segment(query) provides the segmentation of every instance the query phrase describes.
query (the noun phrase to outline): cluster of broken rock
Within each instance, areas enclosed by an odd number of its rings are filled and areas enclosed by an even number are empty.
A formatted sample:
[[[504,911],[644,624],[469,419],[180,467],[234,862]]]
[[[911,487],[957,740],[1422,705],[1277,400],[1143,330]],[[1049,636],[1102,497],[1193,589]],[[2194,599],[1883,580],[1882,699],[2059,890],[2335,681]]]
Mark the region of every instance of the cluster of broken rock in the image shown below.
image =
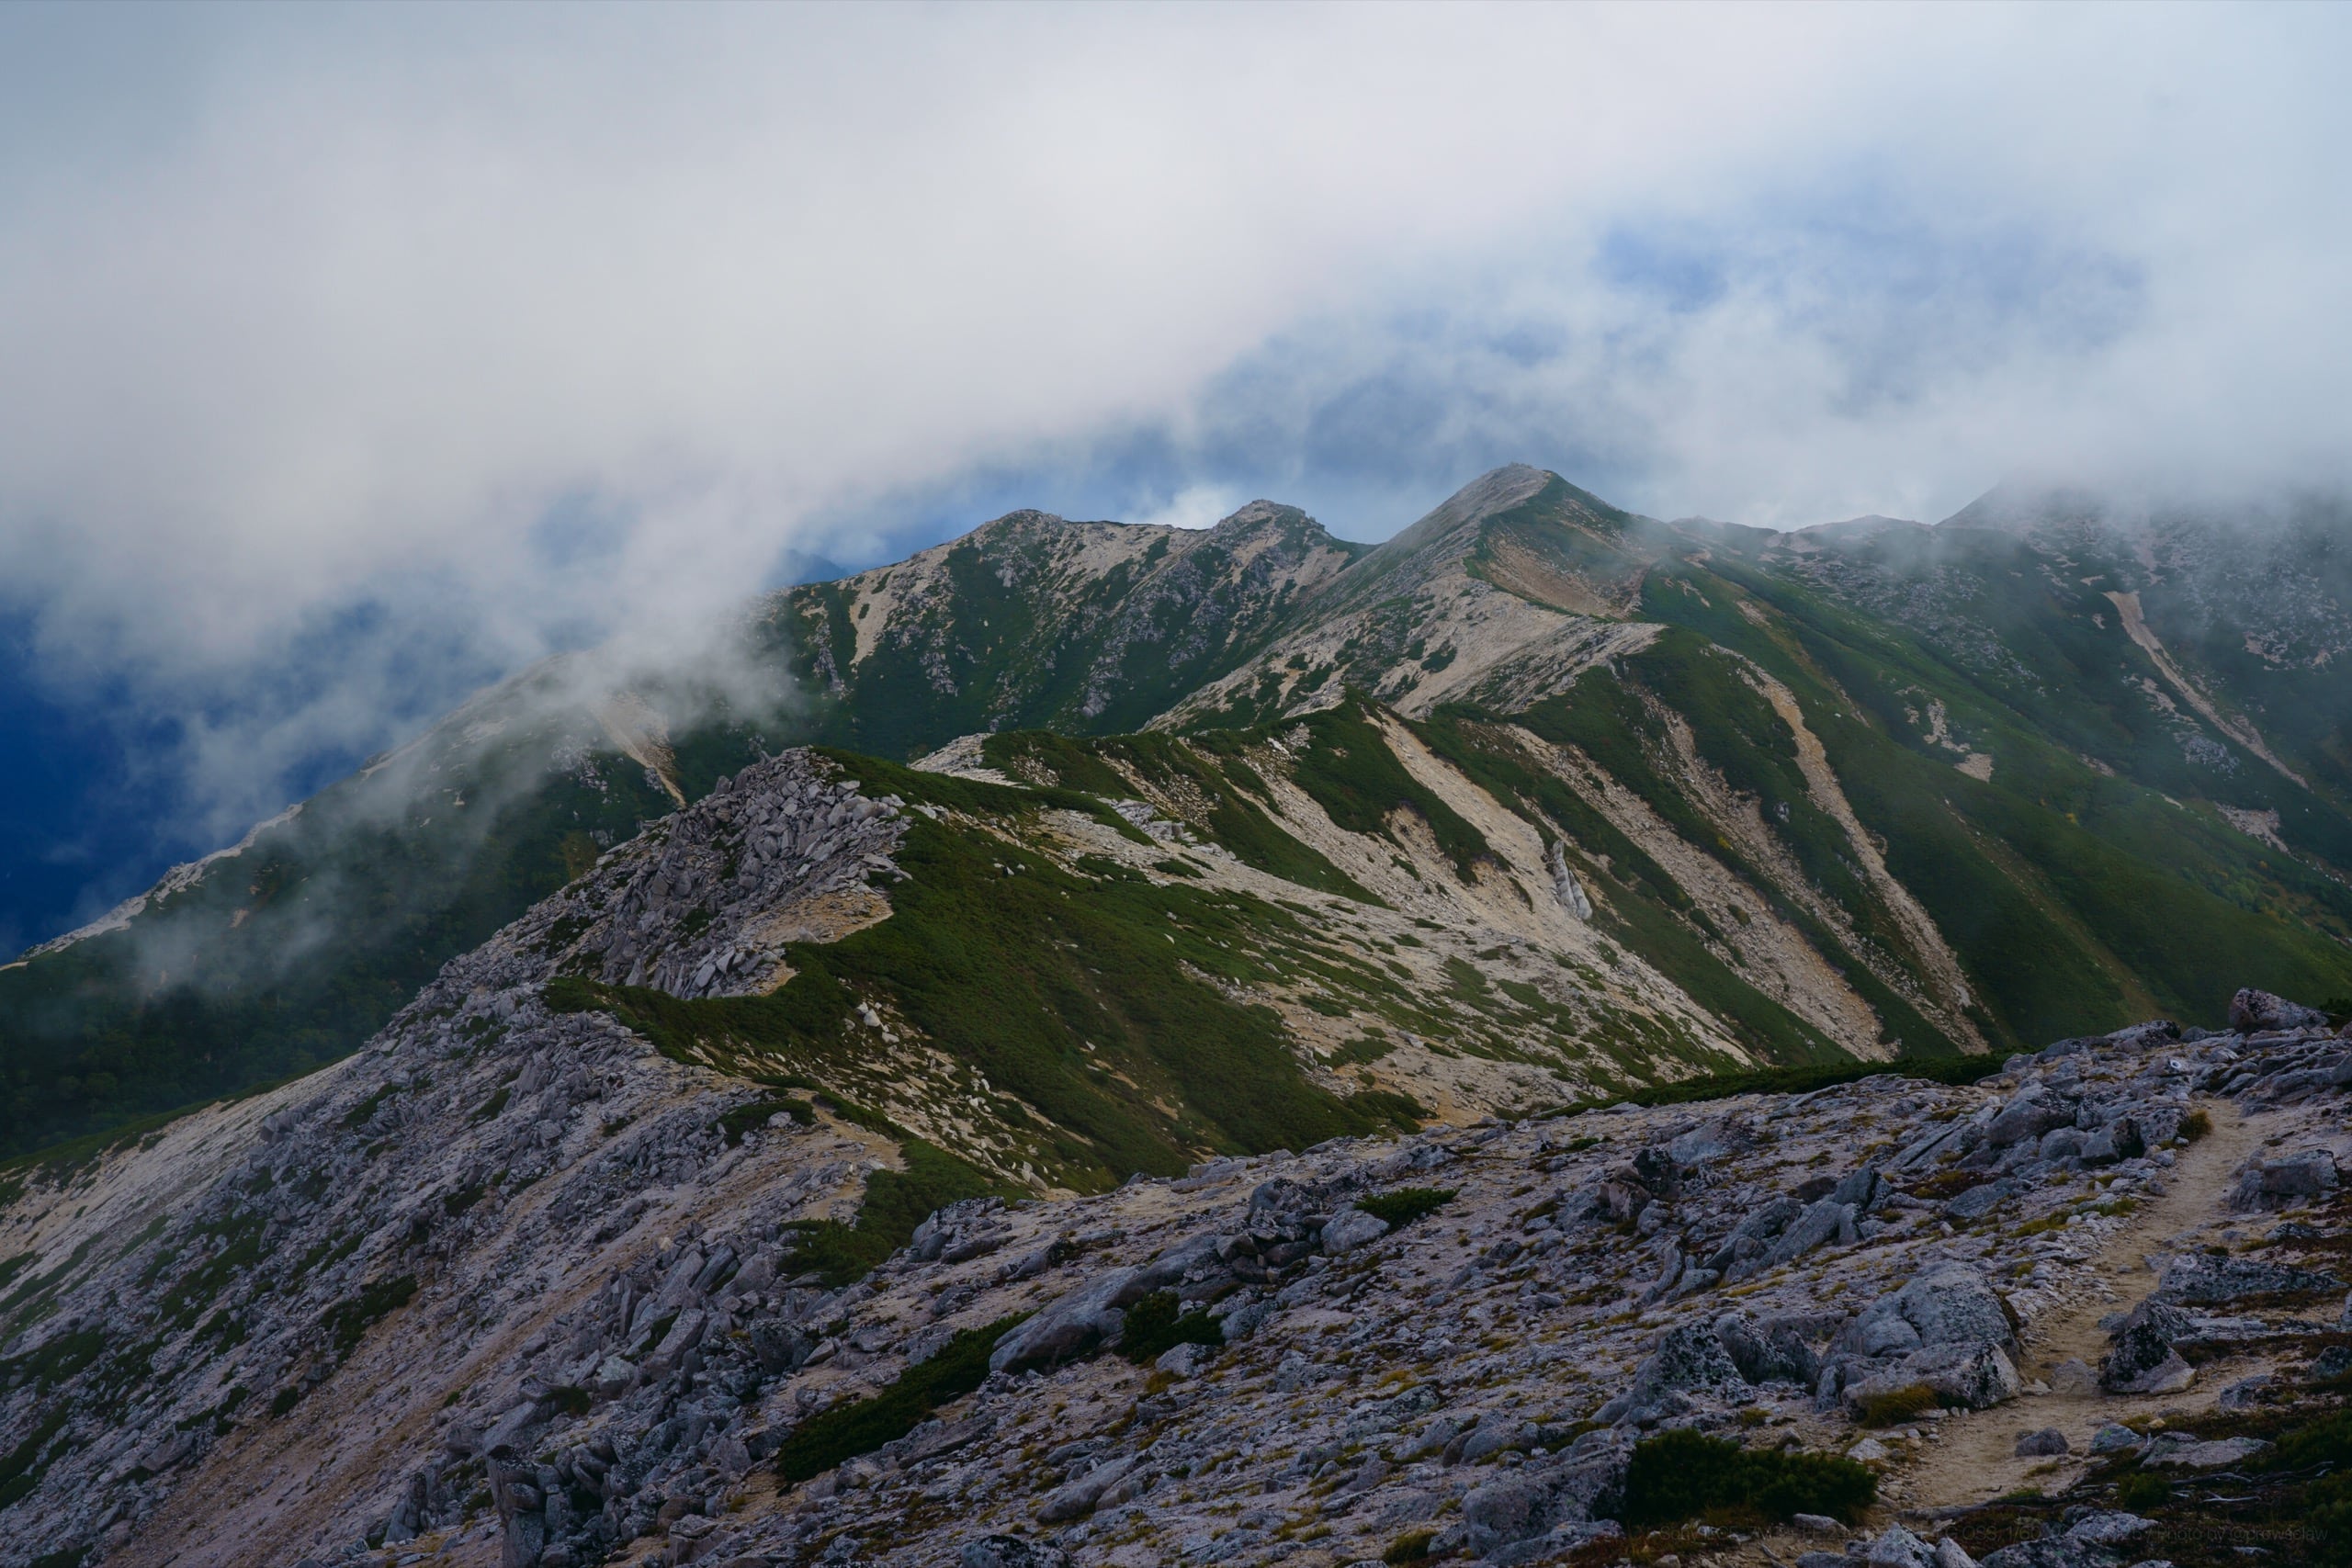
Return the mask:
[[[563,959],[577,953],[594,959],[597,976],[608,982],[650,987],[685,998],[752,993],[775,983],[786,941],[808,941],[811,933],[792,924],[789,912],[814,898],[863,886],[874,873],[898,874],[891,858],[909,826],[896,798],[870,799],[802,750],[754,763],[736,778],[720,777],[710,795],[614,852],[598,872],[537,907],[527,920],[567,936]]]
[[[1422,1551],[1505,1562],[1547,1561],[1615,1534],[1629,1452],[1644,1435],[1673,1425],[1791,1438],[1886,1461],[1894,1450],[1850,1425],[1877,1395],[1925,1392],[1945,1410],[1985,1408],[2024,1393],[2019,1341],[2059,1299],[2032,1265],[2079,1257],[2113,1222],[2093,1212],[2057,1230],[2037,1227],[2098,1179],[2102,1191],[2160,1194],[2192,1093],[2292,1105],[2352,1080],[2352,1052],[2321,1024],[2191,1037],[2165,1025],[2055,1045],[1976,1087],[1949,1089],[1885,1077],[1801,1098],[1756,1097],[1692,1111],[1616,1110],[1221,1164],[1092,1200],[1007,1208],[982,1201],[935,1216],[915,1246],[844,1295],[808,1303],[805,1314],[877,1353],[857,1388],[937,1348],[948,1330],[1032,1311],[997,1347],[990,1378],[967,1403],[750,1514],[673,1520],[673,1556],[729,1562],[953,1561],[947,1538],[961,1533],[964,1562],[1353,1561],[1416,1533]],[[2136,1388],[2152,1364],[2335,1326],[2275,1312],[2214,1313],[2212,1307],[2341,1286],[2331,1275],[2286,1263],[2197,1254],[2170,1260],[2147,1303],[2116,1318],[2105,1381]],[[1225,1348],[1178,1347],[1148,1376],[1114,1357],[1127,1309],[1159,1289],[1221,1318]],[[2057,1535],[1991,1554],[1996,1568],[2118,1565],[2146,1521],[2081,1509]],[[2334,1156],[2315,1149],[2251,1163],[2230,1201],[2247,1213],[2290,1205],[2334,1183]],[[1894,1524],[1833,1561],[1958,1568],[1967,1554]],[[1354,1201],[1395,1187],[1442,1181],[1458,1196],[1435,1216],[1395,1233]],[[2084,1443],[2143,1448],[2149,1465],[2236,1463],[2244,1449],[2113,1428]],[[1854,1152],[1865,1128],[1885,1149],[1852,1171],[1781,1179]],[[775,1443],[803,1409],[797,1393],[751,1447]],[[1731,1304],[1706,1275],[1755,1287]],[[786,1386],[841,1388],[798,1370]],[[1959,1200],[2002,1183],[1992,1204]]]

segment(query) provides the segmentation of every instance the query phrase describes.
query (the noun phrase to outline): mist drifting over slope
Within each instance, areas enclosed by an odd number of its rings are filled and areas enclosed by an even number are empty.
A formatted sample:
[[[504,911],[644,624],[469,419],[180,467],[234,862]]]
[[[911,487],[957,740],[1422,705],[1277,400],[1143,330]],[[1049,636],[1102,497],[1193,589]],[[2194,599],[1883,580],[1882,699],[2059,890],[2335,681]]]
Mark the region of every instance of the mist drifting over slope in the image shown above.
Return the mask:
[[[1524,10],[1071,14],[999,8],[590,13],[213,10],[146,17],[26,7],[1,18],[0,591],[26,628],[22,674],[50,698],[169,739],[135,755],[180,801],[179,840],[222,843],[334,768],[412,733],[469,690],[552,651],[618,638],[653,661],[698,660],[702,631],[802,551],[857,565],[1013,506],[1202,522],[1259,493],[1303,503],[1344,536],[1385,536],[1474,472],[1507,459],[1545,463],[1642,510],[1787,525],[1869,512],[1938,518],[2017,470],[2211,488],[2335,482],[2350,338],[2334,156],[2347,112],[2324,74],[2347,28],[2331,12]]]

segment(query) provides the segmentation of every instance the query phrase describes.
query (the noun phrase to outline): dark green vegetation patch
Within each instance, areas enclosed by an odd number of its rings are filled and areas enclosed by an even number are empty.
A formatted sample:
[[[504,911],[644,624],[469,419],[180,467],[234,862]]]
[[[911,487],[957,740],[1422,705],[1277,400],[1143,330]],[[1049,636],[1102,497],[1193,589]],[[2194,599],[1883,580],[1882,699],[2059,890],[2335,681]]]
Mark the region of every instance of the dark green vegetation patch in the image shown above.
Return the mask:
[[[835,1220],[794,1223],[799,1236],[790,1267],[820,1273],[829,1285],[841,1286],[864,1276],[906,1244],[927,1215],[950,1203],[998,1190],[977,1168],[925,1142],[909,1137],[899,1141],[904,1171],[876,1170],[869,1174],[854,1223],[846,1224]]]
[[[800,1483],[906,1435],[942,1406],[976,1391],[989,1375],[989,1357],[998,1340],[1023,1319],[1008,1317],[983,1327],[960,1331],[932,1359],[909,1368],[881,1393],[829,1409],[794,1430],[776,1451],[774,1463],[778,1479],[787,1486]]]
[[[1822,1454],[1746,1449],[1736,1442],[1678,1429],[1645,1439],[1634,1447],[1627,1474],[1623,1520],[1629,1529],[1649,1529],[1713,1515],[1732,1520],[1754,1516],[1783,1523],[1798,1513],[1816,1514],[1854,1524],[1875,1498],[1878,1481],[1867,1467],[1849,1459]]]
[[[346,1359],[355,1350],[371,1326],[412,1300],[419,1285],[413,1274],[368,1282],[357,1294],[331,1308],[322,1322],[338,1359]]]
[[[1147,1364],[1180,1344],[1197,1344],[1215,1348],[1224,1343],[1222,1325],[1204,1311],[1183,1312],[1178,1295],[1170,1290],[1149,1292],[1127,1309],[1119,1344],[1119,1354],[1136,1365]]]
[[[1401,1228],[1437,1211],[1457,1196],[1457,1190],[1408,1187],[1357,1200],[1354,1207],[1379,1219],[1395,1228]]]

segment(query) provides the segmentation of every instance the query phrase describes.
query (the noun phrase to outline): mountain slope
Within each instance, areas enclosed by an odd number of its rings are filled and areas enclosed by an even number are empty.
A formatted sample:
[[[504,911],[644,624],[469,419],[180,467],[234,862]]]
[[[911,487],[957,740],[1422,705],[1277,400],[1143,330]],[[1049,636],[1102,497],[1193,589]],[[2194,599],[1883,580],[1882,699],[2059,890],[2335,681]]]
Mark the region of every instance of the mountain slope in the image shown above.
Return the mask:
[[[1506,864],[1518,909],[1589,908],[1589,931],[1643,973],[1683,1032],[1611,1034],[1587,1013],[1548,1028],[1634,1082],[1728,1052],[1759,1059],[2004,1048],[2157,1010],[2211,1019],[2215,998],[2244,980],[2316,998],[2352,996],[2352,784],[2344,513],[2314,505],[2286,518],[2112,515],[2078,497],[1996,495],[1934,529],[1874,518],[1793,535],[1632,516],[1539,468],[1488,474],[1377,549],[1341,544],[1296,510],[1256,502],[1205,533],[1013,514],[898,566],[772,595],[751,617],[769,701],[530,672],[228,856],[180,874],[115,929],[0,967],[0,1149],[24,1149],[301,1070],[355,1047],[444,962],[577,874],[602,847],[781,744],[820,742],[906,761],[949,745],[967,770],[1030,728],[1085,741],[1074,750],[1031,739],[1023,774],[1151,806],[1255,872],[1358,902],[1408,907],[1404,874],[1364,842],[1472,891]],[[1509,976],[1488,942],[1459,955],[1490,991]]]
[[[1264,738],[998,736],[964,776],[795,750],[724,777],[445,969],[362,1050],[295,1083],[197,1112],[114,1149],[19,1168],[0,1208],[0,1564],[585,1568],[606,1562],[844,1562],[1291,1561],[1329,1568],[1378,1555],[1521,1562],[1676,1547],[1759,1568],[1804,1544],[1788,1516],[1818,1509],[1877,1532],[1897,1505],[1947,1509],[1978,1551],[2084,1522],[2078,1502],[2179,1457],[2183,1438],[2129,1434],[2130,1456],[2071,1468],[2045,1506],[2018,1428],[2060,1423],[2073,1450],[2106,1422],[2152,1414],[2204,1439],[2242,1433],[2250,1404],[2280,1451],[2224,1446],[2206,1470],[2246,1461],[2222,1545],[2309,1558],[2299,1520],[2342,1410],[2321,1357],[2340,1303],[2346,1041],[2304,1008],[2244,992],[2218,1037],[2153,1023],[2015,1058],[1768,1085],[1718,1083],[1532,1120],[1397,1130],[1398,1095],[1339,1077],[1279,998],[1302,983],[1347,1006],[1443,1007],[1460,1042],[1541,1043],[1515,1003],[1548,964],[1598,997],[1623,981],[1663,1027],[1673,992],[1635,966],[1582,974],[1581,922],[1521,839],[1401,720],[1360,701]],[[1656,1468],[1724,1451],[1644,1443],[1676,1423],[1744,1437],[1778,1484],[1724,1500],[1655,1483]],[[1449,999],[1382,983],[1366,956],[1411,926],[1439,952],[1392,944],[1405,967],[1476,973],[1452,954],[1493,938],[1539,961]],[[1160,811],[1080,790],[971,778],[974,769],[1133,782],[1340,892],[1274,878]],[[2137,1490],[2123,1529],[2179,1552],[2218,1546],[2211,1506]],[[1261,768],[1256,838],[1211,798]],[[1099,1160],[1129,1139],[1166,1175],[1122,1180]],[[1702,1508],[1746,1505],[1739,1530],[1683,1531]],[[1884,1429],[1936,1410],[1936,1443]],[[2245,1246],[2251,1215],[2295,1217]],[[1303,1155],[1266,1145],[1337,1130]]]

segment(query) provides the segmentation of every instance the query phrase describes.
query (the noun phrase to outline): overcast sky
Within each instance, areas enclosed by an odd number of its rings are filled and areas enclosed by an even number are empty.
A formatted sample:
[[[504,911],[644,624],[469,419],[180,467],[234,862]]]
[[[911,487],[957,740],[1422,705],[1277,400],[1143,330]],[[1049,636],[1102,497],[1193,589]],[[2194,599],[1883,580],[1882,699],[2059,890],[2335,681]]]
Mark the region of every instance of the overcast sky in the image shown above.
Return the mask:
[[[2340,478],[2352,366],[2345,7],[0,7],[0,602],[41,693],[172,725],[174,775],[210,832],[273,808],[317,758],[375,749],[477,682],[586,638],[673,637],[806,553],[861,565],[1024,503],[1079,514],[1204,522],[1258,494],[1303,503],[1342,536],[1383,537],[1487,466],[1535,461],[1637,510],[1793,525],[1869,512],[1939,518],[2010,473],[2232,484]]]

